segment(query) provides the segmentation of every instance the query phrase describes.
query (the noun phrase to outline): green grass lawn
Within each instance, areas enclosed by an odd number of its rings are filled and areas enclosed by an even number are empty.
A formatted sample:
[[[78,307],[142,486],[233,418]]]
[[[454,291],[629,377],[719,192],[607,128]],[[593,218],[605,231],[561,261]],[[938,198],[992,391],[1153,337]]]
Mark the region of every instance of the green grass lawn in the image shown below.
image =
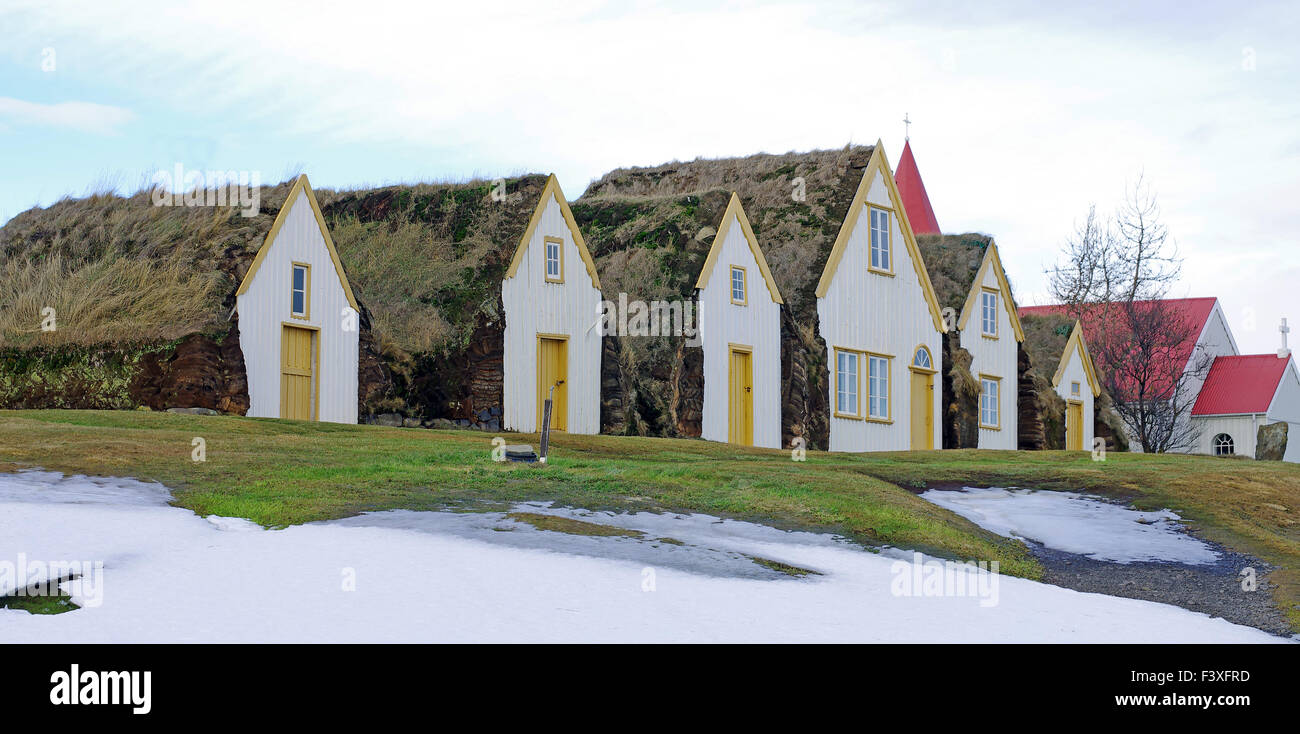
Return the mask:
[[[0,470],[39,466],[68,473],[135,477],[163,482],[173,489],[177,504],[201,514],[245,517],[265,525],[280,526],[385,509],[500,509],[521,500],[553,500],[563,505],[599,509],[703,512],[790,528],[834,531],[868,544],[891,544],[956,559],[999,561],[1002,572],[1037,579],[1043,570],[1019,543],[1003,539],[917,497],[910,489],[951,484],[1084,490],[1132,502],[1141,509],[1173,508],[1205,537],[1280,567],[1270,578],[1279,585],[1278,602],[1300,630],[1300,530],[1295,519],[1300,503],[1300,465],[1181,455],[1110,454],[1102,463],[1081,452],[948,451],[847,454],[808,452],[806,461],[794,462],[789,451],[739,448],[705,441],[604,436],[553,435],[551,462],[545,466],[493,462],[490,434],[136,412],[58,411],[0,411]],[[199,436],[206,442],[206,462],[192,461],[192,440]],[[508,442],[538,444],[536,435],[505,435]]]

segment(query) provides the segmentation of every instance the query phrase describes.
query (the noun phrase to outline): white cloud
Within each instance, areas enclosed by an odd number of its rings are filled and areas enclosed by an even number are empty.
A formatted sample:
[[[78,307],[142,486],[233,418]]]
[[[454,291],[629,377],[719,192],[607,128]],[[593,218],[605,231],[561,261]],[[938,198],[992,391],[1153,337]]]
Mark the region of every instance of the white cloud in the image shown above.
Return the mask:
[[[1045,298],[1044,269],[1090,202],[1109,209],[1140,170],[1160,195],[1168,223],[1189,261],[1183,286],[1189,295],[1220,295],[1236,314],[1254,307],[1261,325],[1286,314],[1300,322],[1300,303],[1286,267],[1295,262],[1293,203],[1300,196],[1296,46],[1292,40],[1300,5],[1280,3],[1245,8],[1169,3],[1044,10],[1013,0],[982,2],[977,11],[943,3],[923,10],[895,3],[643,2],[626,5],[580,0],[553,7],[524,0],[463,4],[417,2],[358,9],[355,4],[316,3],[308,10],[256,0],[191,5],[30,3],[0,20],[32,59],[46,45],[59,48],[59,77],[93,79],[147,106],[222,124],[230,135],[281,134],[357,146],[392,143],[429,151],[412,169],[428,179],[529,171],[557,172],[570,196],[578,196],[588,180],[613,167],[694,158],[832,147],[882,138],[894,162],[902,146],[902,115],[911,114],[914,148],[941,226],[950,231],[982,230],[996,235],[1019,294],[1026,303]],[[1241,347],[1262,352],[1276,340],[1261,327]],[[1241,62],[1246,47],[1254,51],[1258,69],[1246,72]],[[1248,252],[1260,268],[1223,252]]]
[[[7,97],[0,97],[0,119],[6,120],[13,125],[23,126],[27,125],[60,127],[89,133],[112,134],[136,117],[128,110],[113,106],[87,102],[66,102],[51,104],[36,103]],[[8,126],[0,124],[0,133],[10,130]]]

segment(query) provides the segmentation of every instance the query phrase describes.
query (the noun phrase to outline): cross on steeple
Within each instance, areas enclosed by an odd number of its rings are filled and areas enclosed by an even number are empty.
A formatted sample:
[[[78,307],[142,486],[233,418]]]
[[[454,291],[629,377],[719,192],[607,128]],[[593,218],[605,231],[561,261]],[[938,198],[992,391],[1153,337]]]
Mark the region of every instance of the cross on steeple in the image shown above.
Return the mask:
[[[1290,352],[1287,341],[1287,335],[1290,331],[1286,318],[1282,318],[1279,328],[1279,332],[1281,333],[1281,346],[1277,353],[1280,358],[1285,358],[1289,356]]]
[[[908,113],[905,113],[905,117],[902,119],[905,124],[905,141],[910,140],[910,127],[911,121],[910,121]]]

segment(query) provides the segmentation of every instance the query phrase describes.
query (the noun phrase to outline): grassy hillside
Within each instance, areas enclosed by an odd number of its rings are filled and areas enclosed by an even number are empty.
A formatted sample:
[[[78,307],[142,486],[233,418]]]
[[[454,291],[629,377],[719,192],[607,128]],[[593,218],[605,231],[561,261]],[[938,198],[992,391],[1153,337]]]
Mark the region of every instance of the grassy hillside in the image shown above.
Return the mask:
[[[123,412],[53,411],[0,411],[0,470],[35,465],[62,471],[160,480],[175,490],[177,503],[199,513],[246,517],[268,525],[292,524],[381,509],[486,508],[523,500],[554,500],[570,506],[624,510],[680,510],[756,520],[784,527],[835,531],[867,543],[914,548],[957,559],[998,560],[1004,572],[1034,578],[1042,570],[1018,543],[1008,542],[916,497],[911,490],[938,485],[1011,486],[1090,491],[1131,502],[1143,509],[1173,508],[1206,538],[1279,566],[1270,578],[1279,585],[1277,600],[1300,630],[1300,524],[1293,518],[1300,501],[1300,465],[1185,455],[1111,454],[1101,463],[1082,452],[941,451],[849,455],[809,452],[805,462],[792,461],[789,452],[742,448],[703,441],[604,436],[553,436],[553,462],[546,467],[494,463],[488,435],[466,432],[424,431],[238,418]],[[198,435],[207,440],[207,462],[191,462],[191,440]],[[536,435],[518,435],[507,440],[536,443]]]
[[[88,375],[69,377],[59,366],[99,354],[114,362],[135,364],[131,353],[165,349],[164,362],[180,338],[201,333],[219,342],[229,333],[235,290],[262,244],[289,191],[289,182],[260,188],[260,213],[246,218],[230,207],[155,207],[147,190],[127,197],[108,194],[72,199],[19,214],[0,230],[0,394],[50,395],[49,385],[83,382],[90,395],[79,404],[134,408],[131,394],[112,386],[138,378],[138,374],[92,368]],[[363,356],[372,350],[383,362],[369,410],[408,409],[413,413],[435,412],[442,406],[428,405],[467,388],[454,383],[449,390],[427,390],[429,379],[446,383],[464,382],[464,375],[437,374],[430,365],[460,363],[477,327],[499,318],[499,280],[545,182],[543,175],[506,180],[507,197],[494,197],[491,182],[403,186],[348,192],[320,190],[316,194],[363,312]],[[42,308],[55,308],[57,330],[41,331]]]

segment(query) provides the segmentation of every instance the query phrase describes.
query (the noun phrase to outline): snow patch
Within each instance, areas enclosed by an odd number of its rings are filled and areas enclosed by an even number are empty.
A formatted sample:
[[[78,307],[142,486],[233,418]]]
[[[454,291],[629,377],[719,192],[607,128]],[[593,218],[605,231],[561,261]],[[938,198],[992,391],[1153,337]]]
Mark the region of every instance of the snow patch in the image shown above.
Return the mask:
[[[995,488],[965,488],[961,490],[927,490],[921,497],[956,513],[997,534],[1039,544],[1049,548],[1085,556],[1091,559],[1121,563],[1160,561],[1199,565],[1215,563],[1221,555],[1203,542],[1187,534],[1178,522],[1181,518],[1173,511],[1143,512],[1106,501],[1098,497],[1069,492]]]
[[[500,516],[443,512],[388,512],[259,533],[242,524],[202,518],[184,509],[140,501],[140,483],[116,479],[99,486],[96,503],[59,500],[63,476],[0,473],[0,535],[0,561],[24,553],[33,558],[105,560],[101,605],[51,617],[0,614],[0,644],[12,642],[746,642],[1280,642],[1264,632],[1163,604],[1084,593],[1002,576],[996,606],[984,607],[973,597],[897,595],[891,591],[896,561],[826,535],[794,532],[702,515],[589,513],[529,503],[519,507],[637,529],[686,544],[622,537],[573,536],[500,521]],[[724,557],[741,552],[819,571],[826,575],[799,579],[731,575]]]

